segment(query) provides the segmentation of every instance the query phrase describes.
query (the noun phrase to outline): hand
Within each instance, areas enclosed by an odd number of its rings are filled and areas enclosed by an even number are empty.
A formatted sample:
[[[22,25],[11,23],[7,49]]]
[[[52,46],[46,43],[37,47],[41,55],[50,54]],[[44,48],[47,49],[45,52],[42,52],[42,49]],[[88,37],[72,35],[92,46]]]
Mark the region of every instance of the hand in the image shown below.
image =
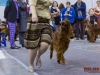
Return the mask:
[[[64,16],[68,16],[70,14],[64,14]]]
[[[96,22],[94,22],[95,27],[98,23]]]
[[[32,22],[38,22],[38,18],[37,15],[32,14]]]
[[[59,14],[57,13],[59,12],[54,12],[55,15]]]
[[[68,14],[68,16],[73,16],[69,14]]]
[[[5,22],[8,20],[4,19]]]

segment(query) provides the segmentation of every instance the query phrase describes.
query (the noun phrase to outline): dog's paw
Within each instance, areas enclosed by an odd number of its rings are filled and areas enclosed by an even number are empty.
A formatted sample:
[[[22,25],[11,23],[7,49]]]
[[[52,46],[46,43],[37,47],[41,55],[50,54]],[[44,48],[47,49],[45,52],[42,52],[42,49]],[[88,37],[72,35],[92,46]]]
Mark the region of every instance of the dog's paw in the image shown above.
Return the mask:
[[[58,64],[61,64],[59,60],[57,60]]]
[[[89,41],[89,43],[95,43],[95,41]]]
[[[62,65],[66,65],[68,63],[64,62],[61,62]]]

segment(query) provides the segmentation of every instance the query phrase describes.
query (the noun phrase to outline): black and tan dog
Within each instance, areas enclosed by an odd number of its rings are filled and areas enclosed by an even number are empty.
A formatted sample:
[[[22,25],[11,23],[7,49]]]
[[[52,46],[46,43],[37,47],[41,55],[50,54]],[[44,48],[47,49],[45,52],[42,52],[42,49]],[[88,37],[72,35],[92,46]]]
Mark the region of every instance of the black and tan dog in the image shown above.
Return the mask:
[[[64,54],[67,50],[69,46],[70,41],[70,37],[74,36],[73,30],[71,25],[69,21],[67,20],[65,20],[62,22],[61,23],[60,29],[56,30],[52,35],[52,43],[50,49],[50,59],[52,59],[53,51],[55,50],[57,54],[56,57],[57,55],[57,61],[60,65],[60,63],[64,65],[65,65],[65,61]]]

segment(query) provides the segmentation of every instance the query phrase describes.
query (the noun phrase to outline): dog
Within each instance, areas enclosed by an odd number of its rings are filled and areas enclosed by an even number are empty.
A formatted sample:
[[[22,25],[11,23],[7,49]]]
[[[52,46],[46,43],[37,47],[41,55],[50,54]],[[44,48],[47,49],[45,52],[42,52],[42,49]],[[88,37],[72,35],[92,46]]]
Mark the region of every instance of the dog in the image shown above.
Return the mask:
[[[55,31],[52,35],[52,42],[50,48],[50,59],[52,59],[53,53],[54,49],[55,50],[57,54],[56,55],[58,64],[59,63],[60,65],[60,63],[64,65],[66,64],[64,56],[64,54],[68,48],[69,46],[70,41],[70,37],[74,36],[73,30],[71,25],[70,22],[71,21],[65,20],[60,23],[61,24],[60,28]]]
[[[9,39],[9,28],[7,23],[3,21],[2,21],[0,25],[0,32],[3,32],[7,38],[8,35],[8,41]],[[19,33],[18,25],[17,23],[16,27],[15,40],[16,40]]]
[[[100,35],[100,27],[99,27],[96,25],[91,24],[89,20],[88,21],[87,19],[83,21],[84,26],[85,25],[87,33],[89,34],[89,39],[90,37],[89,42],[90,43],[94,43],[95,42],[98,35]]]
[[[9,28],[7,26],[6,22],[2,21],[0,25],[0,32],[3,32],[5,35],[7,37],[9,33]]]

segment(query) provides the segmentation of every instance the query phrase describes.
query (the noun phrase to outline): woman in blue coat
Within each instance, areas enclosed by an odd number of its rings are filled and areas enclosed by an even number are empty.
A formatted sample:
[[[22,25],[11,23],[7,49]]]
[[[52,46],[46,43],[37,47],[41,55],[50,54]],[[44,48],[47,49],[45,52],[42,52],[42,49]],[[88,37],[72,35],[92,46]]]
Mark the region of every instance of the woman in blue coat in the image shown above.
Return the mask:
[[[67,7],[62,10],[62,21],[66,19],[68,19],[70,22],[73,27],[75,16],[75,12],[73,7],[71,7],[71,3],[69,2],[67,2],[66,5]]]

